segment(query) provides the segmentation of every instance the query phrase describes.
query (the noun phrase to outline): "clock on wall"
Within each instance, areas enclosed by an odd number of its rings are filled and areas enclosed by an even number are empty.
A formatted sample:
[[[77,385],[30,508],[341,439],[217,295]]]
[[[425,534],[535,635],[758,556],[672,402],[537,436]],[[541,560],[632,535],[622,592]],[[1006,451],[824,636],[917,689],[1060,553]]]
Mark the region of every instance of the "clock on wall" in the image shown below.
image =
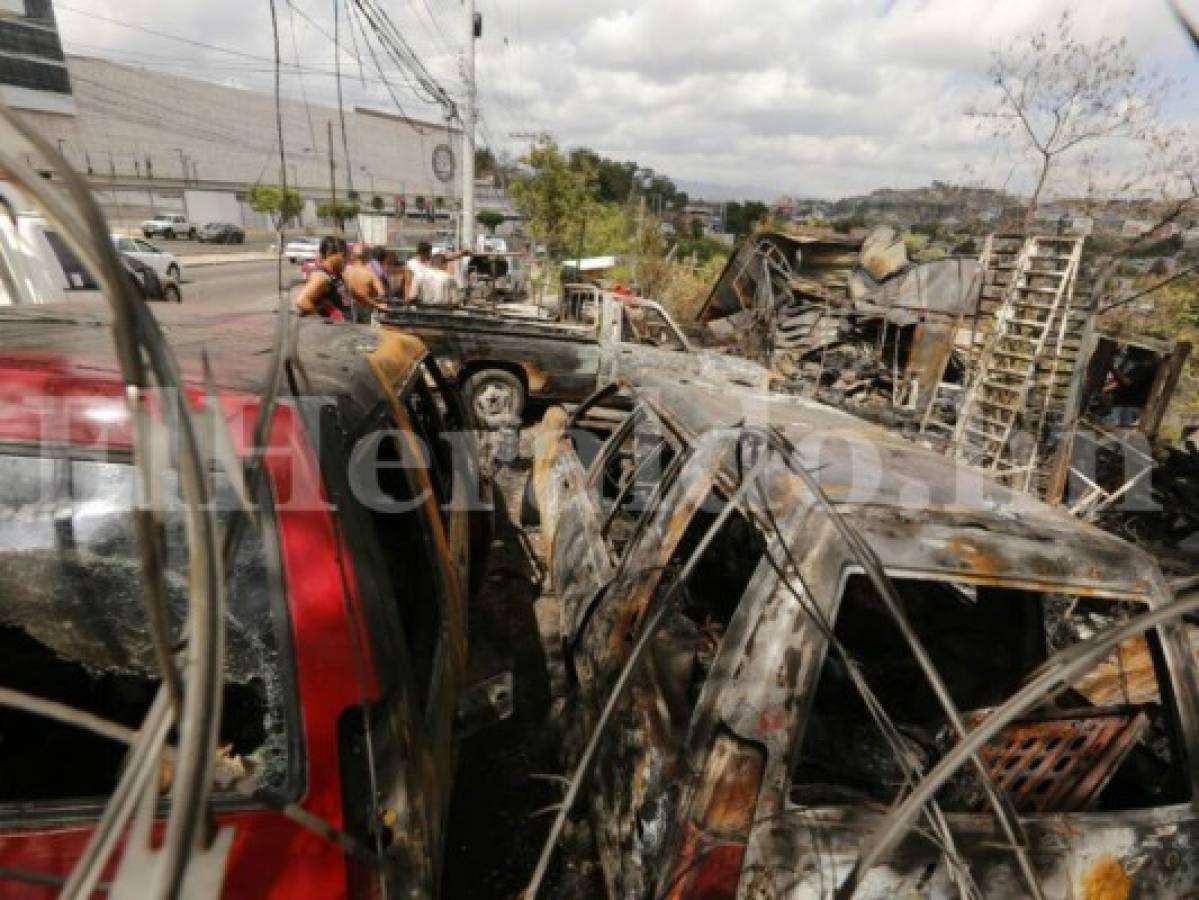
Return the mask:
[[[456,165],[455,157],[452,148],[445,144],[441,144],[434,148],[432,159],[432,168],[437,179],[444,183],[450,182],[454,177]]]

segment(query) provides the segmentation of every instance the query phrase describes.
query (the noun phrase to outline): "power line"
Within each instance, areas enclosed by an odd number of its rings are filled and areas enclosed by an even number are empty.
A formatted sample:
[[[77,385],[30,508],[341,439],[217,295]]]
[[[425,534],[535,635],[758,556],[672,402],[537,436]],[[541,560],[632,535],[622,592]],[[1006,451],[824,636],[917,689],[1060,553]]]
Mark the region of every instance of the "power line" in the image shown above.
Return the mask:
[[[267,57],[186,37],[160,30],[88,12],[84,12],[68,5],[59,4],[57,8],[67,12],[86,16],[117,26],[164,39],[260,64],[257,68],[226,68],[227,71],[268,74],[273,72],[274,61]],[[337,71],[296,64],[282,63],[284,68],[296,73],[336,78]],[[287,0],[289,7],[314,29],[332,40],[331,36],[291,0]],[[90,46],[109,54],[119,53],[123,51],[96,45],[89,45],[82,42],[72,42],[82,46]],[[181,61],[171,57],[158,57],[165,60],[161,65],[172,66],[186,65],[187,61]],[[204,68],[221,68],[202,60],[195,60],[195,65]],[[135,61],[148,57],[155,58],[155,53],[140,53],[135,56]],[[419,90],[413,87],[412,92],[418,99],[422,99]],[[335,49],[335,53],[349,52],[340,47]],[[376,79],[367,79],[375,83],[383,83]],[[440,101],[434,99],[429,101],[437,105]]]
[[[349,151],[342,86],[340,63],[340,52],[335,54],[337,78],[336,79],[338,110],[339,115],[343,150],[346,166],[348,191],[352,195],[354,191],[353,184],[352,165]],[[334,41],[336,50],[340,50],[341,0],[333,0],[334,24]]]
[[[307,122],[310,134],[311,146],[316,147],[317,143],[315,129],[304,81],[303,74],[300,70],[300,57],[296,32],[294,8],[288,3],[289,20],[293,49],[301,93],[304,105]],[[272,0],[272,10],[275,8]]]
[[[457,117],[457,106],[448,93],[430,72],[386,12],[371,0],[353,0],[365,16],[372,29],[401,71],[410,74],[423,91],[428,101],[442,106],[450,118]]]

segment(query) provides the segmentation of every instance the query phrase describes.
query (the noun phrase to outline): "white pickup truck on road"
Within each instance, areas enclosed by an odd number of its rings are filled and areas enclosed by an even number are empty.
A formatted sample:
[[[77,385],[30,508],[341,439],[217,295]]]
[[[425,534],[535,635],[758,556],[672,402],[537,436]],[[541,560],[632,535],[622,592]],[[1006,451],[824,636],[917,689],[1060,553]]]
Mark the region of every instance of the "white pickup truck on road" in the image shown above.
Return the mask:
[[[141,223],[142,234],[147,238],[161,237],[165,239],[188,238],[194,240],[198,230],[196,226],[188,221],[185,216],[172,214],[164,214],[156,216]]]

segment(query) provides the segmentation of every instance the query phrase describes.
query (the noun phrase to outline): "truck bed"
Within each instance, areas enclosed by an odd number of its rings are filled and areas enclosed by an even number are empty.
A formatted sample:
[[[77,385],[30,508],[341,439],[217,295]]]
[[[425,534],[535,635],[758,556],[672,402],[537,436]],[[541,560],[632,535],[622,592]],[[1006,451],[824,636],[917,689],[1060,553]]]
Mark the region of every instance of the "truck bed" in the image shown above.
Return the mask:
[[[448,332],[497,335],[562,342],[598,343],[598,329],[597,325],[571,324],[514,315],[504,315],[476,308],[436,309],[417,307],[391,310],[381,315],[381,324],[403,328],[428,329]]]

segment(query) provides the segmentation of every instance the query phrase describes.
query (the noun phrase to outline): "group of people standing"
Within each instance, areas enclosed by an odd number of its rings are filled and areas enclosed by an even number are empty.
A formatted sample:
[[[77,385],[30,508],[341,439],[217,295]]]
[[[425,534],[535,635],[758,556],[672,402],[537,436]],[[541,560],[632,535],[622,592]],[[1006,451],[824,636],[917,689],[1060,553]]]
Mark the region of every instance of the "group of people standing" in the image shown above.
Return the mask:
[[[449,268],[450,261],[462,257],[462,253],[433,253],[431,244],[423,242],[418,245],[416,255],[400,266],[393,250],[359,243],[350,248],[341,237],[329,236],[321,240],[316,262],[296,300],[296,308],[300,315],[313,315],[341,321],[370,323],[375,315],[393,306],[407,303],[434,306],[455,306],[458,300],[457,282]]]

